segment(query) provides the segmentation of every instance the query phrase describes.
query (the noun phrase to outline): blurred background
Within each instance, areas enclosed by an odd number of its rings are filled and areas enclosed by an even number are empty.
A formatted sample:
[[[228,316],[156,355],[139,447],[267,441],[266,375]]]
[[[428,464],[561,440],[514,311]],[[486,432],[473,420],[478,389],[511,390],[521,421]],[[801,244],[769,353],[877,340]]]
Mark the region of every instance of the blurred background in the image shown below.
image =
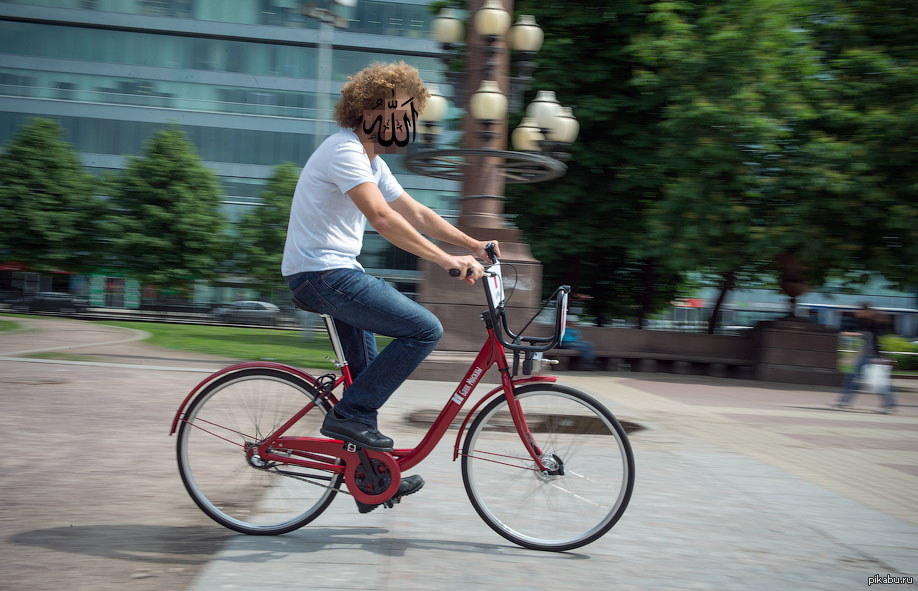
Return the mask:
[[[545,290],[566,282],[579,294],[573,305],[584,325],[737,334],[762,321],[790,316],[838,329],[863,302],[883,311],[889,329],[907,341],[918,338],[918,61],[915,6],[903,0],[724,0],[691,2],[591,1],[515,2],[512,16],[533,15],[546,36],[525,99],[551,88],[581,124],[564,177],[547,183],[508,186],[505,211],[543,265]],[[279,269],[289,206],[300,167],[333,128],[330,111],[347,76],[374,61],[405,60],[451,99],[443,48],[432,38],[432,22],[441,8],[467,9],[462,2],[246,0],[23,0],[0,2],[0,299],[14,310],[159,312],[292,322],[294,317]],[[389,245],[369,228],[360,263],[414,298],[423,279],[416,258]],[[407,191],[451,220],[458,215],[459,182],[411,174],[396,155],[386,160]],[[509,113],[515,127],[524,113]],[[453,101],[448,118],[460,117]]]

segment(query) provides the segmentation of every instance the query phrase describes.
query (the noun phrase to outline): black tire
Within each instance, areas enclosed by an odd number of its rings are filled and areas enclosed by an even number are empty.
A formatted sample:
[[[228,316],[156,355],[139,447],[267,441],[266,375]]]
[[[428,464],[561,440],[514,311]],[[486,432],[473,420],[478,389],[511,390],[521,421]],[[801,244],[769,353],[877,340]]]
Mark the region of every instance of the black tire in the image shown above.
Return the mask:
[[[600,538],[614,526],[627,508],[634,486],[634,458],[625,431],[609,410],[587,394],[561,385],[547,383],[527,385],[517,389],[515,400],[521,405],[536,444],[541,448],[543,463],[554,462],[560,469],[555,474],[540,474],[512,424],[505,397],[497,398],[480,411],[470,427],[463,446],[462,475],[468,497],[481,518],[496,532],[513,543],[535,550],[564,551],[583,546]]]
[[[276,469],[257,468],[246,457],[244,444],[263,439],[315,398],[315,390],[310,383],[291,373],[278,369],[256,367],[230,373],[215,380],[203,388],[190,403],[180,422],[177,443],[177,460],[182,481],[194,501],[204,513],[225,527],[250,535],[277,535],[295,530],[310,522],[323,512],[333,500],[344,476],[291,466],[280,466],[284,471],[296,473],[299,479],[280,474]],[[330,405],[322,401],[286,433],[293,435],[321,437],[318,430]]]

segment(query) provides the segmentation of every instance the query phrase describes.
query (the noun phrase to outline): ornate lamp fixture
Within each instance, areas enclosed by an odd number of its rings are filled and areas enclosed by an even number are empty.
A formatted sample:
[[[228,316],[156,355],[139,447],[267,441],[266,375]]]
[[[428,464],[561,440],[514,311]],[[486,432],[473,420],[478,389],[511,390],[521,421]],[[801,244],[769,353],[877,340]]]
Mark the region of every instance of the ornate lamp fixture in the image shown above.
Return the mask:
[[[540,129],[543,138],[539,144],[541,150],[560,160],[567,160],[571,157],[565,150],[576,138],[579,132],[579,125],[570,108],[562,106],[557,100],[553,91],[543,91],[538,92],[536,97],[527,108],[526,114],[528,118],[534,120]]]
[[[427,88],[431,95],[428,99],[424,112],[418,118],[417,122],[423,129],[422,142],[427,146],[431,145],[442,130],[440,122],[445,118],[448,110],[448,101],[440,94],[438,85],[428,83]]]
[[[485,44],[485,54],[487,58],[485,65],[485,79],[492,79],[495,65],[495,58],[499,51],[495,44],[499,38],[506,34],[511,24],[511,17],[503,8],[498,0],[486,0],[484,6],[474,14],[474,24],[475,32],[482,37]]]
[[[432,149],[440,123],[448,110],[438,102],[441,97],[432,90],[432,96],[419,120],[424,126],[424,142],[428,149],[408,156],[404,164],[417,174],[460,181],[467,169],[480,165],[482,156],[495,157],[506,183],[529,183],[549,180],[563,175],[567,167],[560,161],[570,158],[563,150],[576,138],[579,126],[568,108],[566,113],[550,91],[541,91],[527,110],[527,119],[512,133],[513,144],[518,151],[501,150],[491,144],[502,134],[500,122],[505,120],[509,108],[514,111],[520,110],[523,96],[535,66],[533,58],[543,43],[543,33],[531,15],[521,15],[511,28],[511,16],[503,8],[499,0],[485,0],[484,5],[471,17],[474,34],[480,36],[484,60],[480,85],[469,99],[467,107],[478,128],[476,135],[482,142],[482,147],[445,150]],[[463,43],[466,29],[455,10],[444,8],[432,24],[433,35],[445,51],[444,61],[450,64]],[[495,73],[497,58],[504,49],[500,42],[504,37],[518,59],[515,66],[520,75],[509,80],[509,97],[501,91]],[[465,72],[446,71],[445,75],[453,90],[453,99],[459,107],[466,108],[462,94]]]
[[[530,15],[521,15],[510,31],[508,40],[510,47],[513,51],[518,72],[518,76],[511,79],[511,97],[521,97],[532,78],[531,74],[535,68],[534,56],[541,48],[544,37],[543,31],[537,24],[534,17]],[[520,103],[516,102],[512,106],[513,111],[519,110]]]
[[[489,129],[499,120],[503,120],[507,113],[507,99],[504,94],[500,92],[497,82],[490,80],[484,80],[471,98],[469,106],[472,116],[478,121],[482,129],[479,131],[479,135],[486,145],[492,141],[497,135]]]
[[[433,22],[432,27],[432,32],[435,40],[439,42],[447,54],[452,50],[454,45],[464,43],[465,35],[465,25],[458,17],[455,9],[444,8]]]

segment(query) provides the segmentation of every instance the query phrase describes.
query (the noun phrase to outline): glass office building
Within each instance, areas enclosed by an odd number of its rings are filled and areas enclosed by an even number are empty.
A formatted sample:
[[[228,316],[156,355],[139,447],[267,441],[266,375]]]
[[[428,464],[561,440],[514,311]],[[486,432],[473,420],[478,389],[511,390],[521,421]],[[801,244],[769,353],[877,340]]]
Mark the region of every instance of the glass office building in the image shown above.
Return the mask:
[[[423,0],[361,0],[349,2],[286,0],[0,0],[0,145],[5,145],[24,121],[34,116],[58,119],[89,170],[98,171],[123,169],[129,156],[140,154],[154,132],[176,123],[187,133],[204,162],[219,176],[223,189],[225,211],[230,220],[237,220],[245,210],[259,205],[258,195],[276,165],[288,161],[301,167],[316,146],[336,128],[330,113],[346,77],[374,61],[403,60],[419,69],[425,82],[441,81],[440,49],[429,34],[433,16]],[[366,238],[364,266],[410,288],[418,278],[414,258],[397,252],[372,232]],[[410,194],[449,217],[453,212],[457,188],[454,183],[408,174],[397,157],[387,156],[388,163]]]

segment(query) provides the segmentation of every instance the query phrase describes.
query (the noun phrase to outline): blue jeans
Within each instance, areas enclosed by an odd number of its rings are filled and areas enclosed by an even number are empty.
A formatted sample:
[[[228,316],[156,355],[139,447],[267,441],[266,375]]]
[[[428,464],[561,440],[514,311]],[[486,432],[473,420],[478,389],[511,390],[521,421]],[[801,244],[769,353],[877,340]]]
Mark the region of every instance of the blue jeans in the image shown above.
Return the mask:
[[[295,299],[333,318],[353,380],[335,409],[338,415],[376,427],[378,410],[392,394],[430,353],[442,337],[442,328],[438,319],[428,310],[391,287],[385,281],[355,269],[335,269],[324,271],[299,273],[286,278]],[[396,338],[378,355],[374,333]]]
[[[837,404],[846,406],[849,405],[856,395],[859,385],[860,379],[865,367],[873,357],[869,355],[861,355],[853,372],[845,374],[842,386],[842,392]],[[884,406],[887,408],[895,408],[897,404],[890,384],[880,393],[884,399]]]
[[[581,356],[586,367],[591,367],[595,365],[596,357],[594,346],[592,342],[588,341],[568,341],[562,343],[560,348],[576,350],[581,352]]]

